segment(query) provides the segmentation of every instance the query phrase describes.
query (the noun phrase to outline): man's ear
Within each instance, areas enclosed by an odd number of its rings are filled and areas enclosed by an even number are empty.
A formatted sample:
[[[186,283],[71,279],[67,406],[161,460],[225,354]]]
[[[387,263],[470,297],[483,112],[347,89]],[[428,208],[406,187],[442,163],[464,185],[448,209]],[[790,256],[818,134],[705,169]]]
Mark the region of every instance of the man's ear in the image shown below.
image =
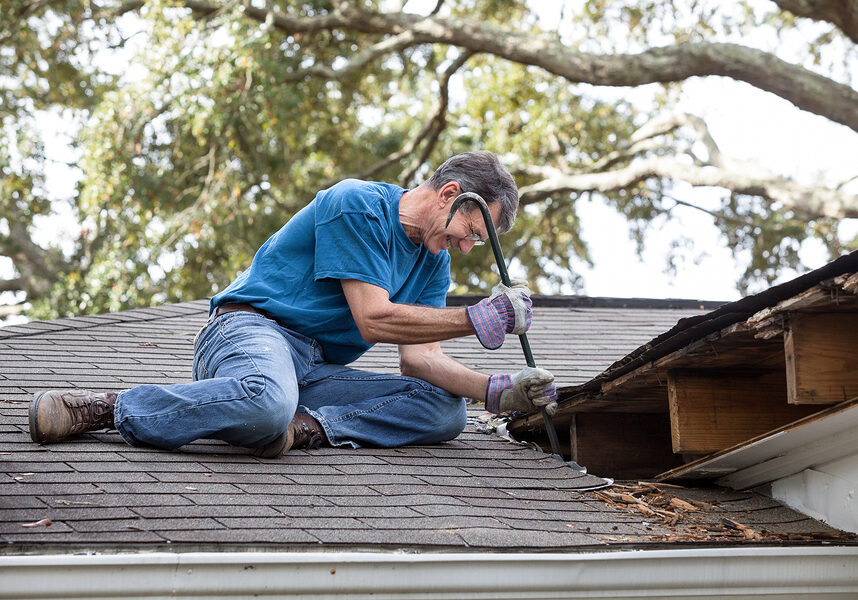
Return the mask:
[[[451,202],[461,194],[461,188],[458,182],[453,181],[445,184],[441,187],[438,193],[441,204],[445,205]]]

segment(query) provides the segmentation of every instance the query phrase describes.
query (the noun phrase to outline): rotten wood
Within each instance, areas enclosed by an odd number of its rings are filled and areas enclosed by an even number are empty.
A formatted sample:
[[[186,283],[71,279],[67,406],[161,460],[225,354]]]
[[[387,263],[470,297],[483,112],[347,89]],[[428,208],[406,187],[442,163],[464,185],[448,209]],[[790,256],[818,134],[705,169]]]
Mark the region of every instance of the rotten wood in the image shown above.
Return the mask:
[[[588,429],[601,431],[592,414],[615,414],[604,421],[618,420],[617,414],[654,415],[671,412],[670,446],[679,462],[694,461],[818,411],[820,406],[809,404],[802,395],[820,403],[835,403],[858,394],[858,366],[853,358],[858,347],[858,273],[846,273],[824,281],[753,315],[613,378],[610,369],[587,384],[577,387],[575,395],[561,402],[554,420],[560,427],[570,426],[570,445],[579,455],[576,463],[606,465],[615,459],[587,456],[589,442],[581,425],[589,422]],[[670,389],[668,374],[691,370],[721,372],[696,390],[682,387]],[[540,428],[539,414],[510,424],[509,431],[515,435],[527,430]],[[826,324],[824,315],[836,312],[839,325]],[[800,328],[803,319],[816,319],[820,326]],[[647,472],[632,470],[642,478],[664,470]],[[792,369],[789,381],[794,393],[787,388],[787,368]],[[636,427],[645,431],[647,426],[643,422]],[[692,396],[704,400],[692,403]],[[618,459],[615,468],[623,468]]]
[[[843,290],[854,295],[858,295],[858,272],[850,275],[844,275],[835,279],[836,283],[841,286]]]
[[[699,454],[716,452],[807,415],[816,409],[809,407],[789,406],[786,401],[786,385],[784,373],[779,371],[762,374],[700,370],[676,370],[669,373],[669,398],[672,448],[675,453]]]
[[[577,426],[576,415],[573,414],[570,419],[569,426],[570,448],[570,460],[580,465],[579,461],[577,447],[578,447],[577,436]]]
[[[788,392],[788,401],[792,404],[831,404],[844,401],[858,394],[858,313],[796,313],[790,315],[788,329],[784,339]]]

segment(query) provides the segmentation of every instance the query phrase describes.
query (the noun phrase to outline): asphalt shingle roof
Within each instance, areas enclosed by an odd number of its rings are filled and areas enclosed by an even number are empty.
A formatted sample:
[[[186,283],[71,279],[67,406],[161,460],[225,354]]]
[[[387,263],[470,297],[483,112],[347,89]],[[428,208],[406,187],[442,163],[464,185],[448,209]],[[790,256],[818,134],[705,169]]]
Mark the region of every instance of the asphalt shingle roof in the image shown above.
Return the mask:
[[[702,498],[717,504],[693,519],[654,518],[643,509],[601,492],[581,491],[601,482],[598,478],[579,473],[539,451],[486,432],[479,405],[469,411],[469,426],[456,440],[440,445],[391,449],[325,449],[292,452],[277,460],[258,459],[239,448],[208,440],[197,441],[178,452],[129,447],[113,432],[89,434],[58,444],[40,446],[30,442],[26,409],[34,391],[72,386],[115,391],[139,384],[184,382],[190,377],[193,336],[206,317],[207,302],[199,301],[153,308],[0,328],[0,463],[4,474],[0,486],[0,539],[5,553],[42,552],[55,547],[97,549],[179,546],[313,548],[317,547],[516,550],[650,545],[671,541],[749,541],[721,522],[725,515],[764,530],[779,540],[813,533],[808,540],[837,536],[833,530],[752,492],[701,491]],[[622,355],[699,310],[559,305],[537,306],[530,336],[537,364],[555,372],[560,388],[589,380]],[[489,354],[472,338],[444,343],[447,353],[486,372],[518,370],[523,362],[518,344],[510,343]],[[397,357],[395,347],[378,345],[353,365],[360,368],[396,373]],[[641,502],[665,500],[637,490]],[[708,538],[693,533],[706,528]]]

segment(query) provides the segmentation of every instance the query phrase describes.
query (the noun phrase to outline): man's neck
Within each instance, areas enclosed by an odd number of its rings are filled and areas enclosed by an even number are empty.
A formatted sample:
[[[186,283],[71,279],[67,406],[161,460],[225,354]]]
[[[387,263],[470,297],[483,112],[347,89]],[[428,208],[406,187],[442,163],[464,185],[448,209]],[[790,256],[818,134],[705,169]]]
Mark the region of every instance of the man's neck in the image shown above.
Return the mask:
[[[427,201],[431,191],[423,184],[417,188],[405,192],[399,202],[399,218],[405,232],[409,239],[416,244],[422,244],[429,218],[429,212],[431,208],[431,203]]]

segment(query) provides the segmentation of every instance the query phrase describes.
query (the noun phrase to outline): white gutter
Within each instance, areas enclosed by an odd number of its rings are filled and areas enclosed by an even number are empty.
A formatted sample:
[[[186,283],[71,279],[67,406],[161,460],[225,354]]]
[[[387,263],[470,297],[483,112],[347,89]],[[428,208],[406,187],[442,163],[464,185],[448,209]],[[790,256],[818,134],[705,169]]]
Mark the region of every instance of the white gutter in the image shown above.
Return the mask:
[[[182,598],[186,599],[267,597],[312,599],[341,598],[392,600],[467,598],[471,599],[646,598],[858,598],[858,547],[733,548],[613,552],[574,554],[392,554],[343,552],[333,553],[157,553],[145,554],[0,556],[0,599],[71,598]]]

